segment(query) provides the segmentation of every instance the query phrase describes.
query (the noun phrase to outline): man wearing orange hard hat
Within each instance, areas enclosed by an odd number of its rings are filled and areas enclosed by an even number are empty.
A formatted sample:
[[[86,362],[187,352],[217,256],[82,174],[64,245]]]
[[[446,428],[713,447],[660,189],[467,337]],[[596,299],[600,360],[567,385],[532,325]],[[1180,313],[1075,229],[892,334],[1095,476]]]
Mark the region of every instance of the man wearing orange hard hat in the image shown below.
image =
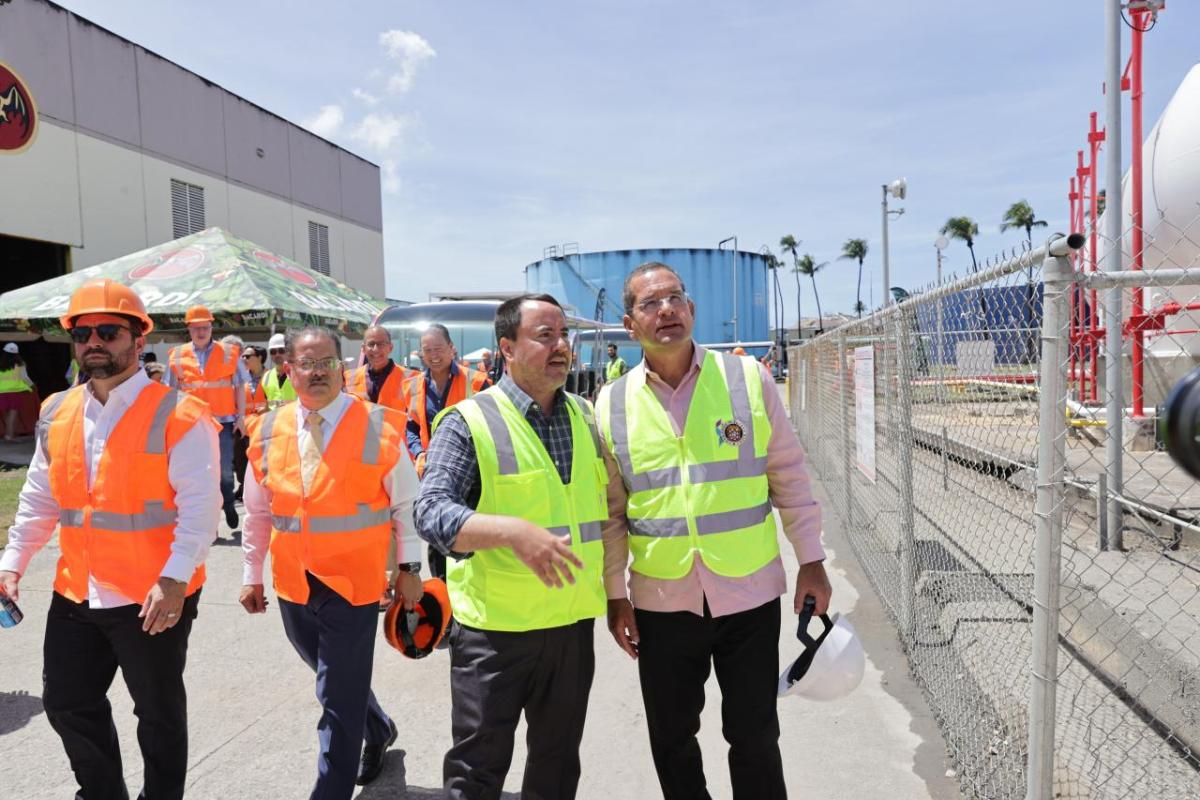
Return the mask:
[[[61,738],[79,787],[77,797],[127,797],[121,755],[107,692],[119,666],[133,702],[144,769],[143,797],[182,798],[188,755],[186,693],[183,678],[188,639],[205,575],[204,564],[219,517],[217,428],[205,404],[150,380],[138,362],[153,324],[136,292],[109,279],[97,279],[78,287],[60,323],[71,335],[75,359],[89,382],[50,396],[42,406],[35,449],[6,546],[0,556],[0,593],[18,600],[20,581],[31,559],[59,527],[59,557],[44,634],[43,701],[48,721]]]
[[[190,343],[170,349],[168,357],[168,384],[206,402],[220,427],[220,485],[226,522],[232,531],[238,529],[239,519],[235,506],[234,431],[246,436],[245,420],[246,408],[243,386],[252,380],[241,358],[240,348],[233,346],[226,347],[213,339],[213,317],[207,306],[197,305],[188,309],[185,316]]]

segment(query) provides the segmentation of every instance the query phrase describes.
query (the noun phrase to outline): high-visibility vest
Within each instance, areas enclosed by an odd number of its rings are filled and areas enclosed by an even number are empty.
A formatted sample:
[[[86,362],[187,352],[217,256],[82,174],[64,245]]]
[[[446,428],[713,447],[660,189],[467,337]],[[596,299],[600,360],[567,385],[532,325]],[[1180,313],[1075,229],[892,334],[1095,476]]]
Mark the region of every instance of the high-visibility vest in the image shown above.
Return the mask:
[[[245,411],[247,415],[264,413],[267,409],[265,395],[262,390],[261,383],[257,381],[252,381],[242,385],[241,390],[245,399]]]
[[[213,341],[203,370],[200,369],[200,361],[191,342],[169,350],[168,362],[178,388],[206,402],[215,417],[234,416],[236,412],[234,380],[240,357],[240,349],[235,344],[226,349],[221,343]]]
[[[273,409],[298,398],[289,376],[285,376],[282,386],[278,380],[278,369],[273,367],[265,372],[260,382],[258,391],[269,409]]]
[[[379,391],[376,403],[406,413],[409,406],[409,389],[413,373],[399,365],[394,365]],[[369,400],[367,376],[369,366],[363,365],[352,371],[347,381],[346,391],[363,400]]]
[[[698,378],[682,435],[677,437],[665,408],[646,383],[644,370],[633,371],[603,388],[596,404],[602,434],[612,451],[628,493],[627,516],[633,571],[653,578],[676,579],[687,575],[697,553],[708,568],[721,576],[744,577],[763,567],[779,555],[776,527],[770,504],[767,476],[767,448],[772,431],[764,403],[759,367],[753,358],[708,352]]]
[[[20,366],[14,366],[11,368],[0,372],[0,394],[5,393],[27,392],[31,391],[31,387],[20,378]]]
[[[599,440],[590,403],[577,395],[566,394],[572,430],[571,481],[564,485],[541,440],[504,391],[495,386],[455,406],[468,425],[478,462],[481,486],[477,512],[523,518],[569,540],[570,545],[585,567],[576,573],[576,582],[559,589],[549,588],[507,547],[484,549],[463,560],[448,559],[447,584],[455,617],[466,626],[487,630],[524,631],[557,627],[605,614],[607,605],[603,579],[602,523],[607,519],[606,491],[607,473],[599,448]]]
[[[626,364],[620,356],[608,362],[606,366],[605,374],[608,381],[613,381],[620,377],[628,371]]]
[[[37,432],[48,463],[50,491],[59,507],[60,551],[54,590],[76,603],[87,600],[89,573],[97,583],[112,588],[132,601],[140,603],[157,580],[170,555],[177,517],[175,493],[169,482],[168,455],[194,425],[215,425],[208,408],[201,401],[153,381],[144,387],[113,429],[94,468],[94,480],[89,490],[83,435],[84,385],[54,394],[43,403]],[[192,575],[186,590],[189,596],[203,584],[206,572],[201,564]]]
[[[275,592],[282,598],[300,604],[307,602],[309,590],[305,573],[311,573],[354,606],[379,602],[386,585],[387,560],[392,532],[390,501],[384,483],[402,455],[405,418],[395,411],[353,398],[326,446],[308,495],[303,492],[295,406],[289,404],[252,419],[247,458],[259,483],[271,493],[272,529],[270,547]]]
[[[415,420],[419,424],[422,450],[428,449],[431,434],[431,430],[426,412],[426,378],[424,372],[419,372],[410,379],[408,392],[409,402],[409,419]],[[488,379],[486,374],[474,370],[468,371],[460,367],[457,374],[453,376],[449,384],[443,409],[453,406],[483,390],[487,383]]]

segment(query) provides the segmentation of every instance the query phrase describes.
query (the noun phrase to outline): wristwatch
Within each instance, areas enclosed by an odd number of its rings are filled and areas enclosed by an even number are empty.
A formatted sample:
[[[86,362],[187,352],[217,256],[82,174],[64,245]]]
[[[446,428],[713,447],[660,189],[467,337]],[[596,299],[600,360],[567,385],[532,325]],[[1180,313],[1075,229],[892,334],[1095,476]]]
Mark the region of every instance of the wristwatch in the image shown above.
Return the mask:
[[[410,575],[419,576],[421,569],[421,562],[408,562],[406,563],[401,563],[397,565],[398,571],[410,574]]]

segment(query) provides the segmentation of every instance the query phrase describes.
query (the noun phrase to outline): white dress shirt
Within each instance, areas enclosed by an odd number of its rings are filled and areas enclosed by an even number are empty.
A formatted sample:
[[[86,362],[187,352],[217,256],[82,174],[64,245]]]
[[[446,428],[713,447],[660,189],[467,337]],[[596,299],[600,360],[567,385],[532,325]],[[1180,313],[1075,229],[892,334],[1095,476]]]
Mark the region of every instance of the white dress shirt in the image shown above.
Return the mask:
[[[205,560],[216,533],[222,501],[219,484],[219,448],[216,428],[202,420],[190,429],[168,453],[168,481],[175,493],[177,519],[170,554],[160,573],[164,577],[187,582]],[[59,504],[50,491],[48,463],[39,437],[20,497],[15,520],[9,531],[8,544],[0,555],[0,569],[24,573],[31,559],[49,540],[58,524]],[[139,369],[128,379],[110,391],[106,402],[102,404],[96,399],[90,383],[84,387],[83,436],[89,493],[95,483],[95,468],[114,429],[134,401],[151,382],[144,371]],[[129,598],[110,587],[99,583],[89,574],[89,607],[109,608],[143,602],[144,598]]]
[[[243,583],[248,585],[263,584],[263,567],[269,546],[271,530],[271,492],[258,483],[254,470],[250,466],[245,476],[243,497],[246,513],[242,534],[242,542],[244,557]],[[413,465],[404,453],[402,441],[400,459],[384,481],[383,487],[389,498],[393,533],[399,563],[421,561],[421,544],[415,530],[412,513],[413,502],[418,488],[418,480]],[[342,393],[320,410],[323,445],[322,452],[331,440],[346,410],[354,399],[350,395]],[[297,438],[297,453],[303,453],[310,435],[304,420],[309,412],[300,401],[293,401],[291,410],[296,416]],[[278,413],[290,413],[285,405]]]

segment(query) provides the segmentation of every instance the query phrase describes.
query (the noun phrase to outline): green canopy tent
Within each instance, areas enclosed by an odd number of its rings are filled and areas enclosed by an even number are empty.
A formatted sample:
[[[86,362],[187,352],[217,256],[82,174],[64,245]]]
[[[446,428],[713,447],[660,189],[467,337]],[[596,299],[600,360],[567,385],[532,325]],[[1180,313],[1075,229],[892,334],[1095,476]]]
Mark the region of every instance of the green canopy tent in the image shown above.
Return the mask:
[[[59,322],[76,287],[91,279],[106,277],[132,287],[142,298],[156,325],[151,340],[186,339],[184,316],[189,307],[199,304],[207,306],[213,314],[218,335],[233,333],[249,337],[303,325],[320,325],[350,337],[358,337],[386,303],[219,228],[209,229],[126,256],[0,295],[0,340],[68,340]]]

